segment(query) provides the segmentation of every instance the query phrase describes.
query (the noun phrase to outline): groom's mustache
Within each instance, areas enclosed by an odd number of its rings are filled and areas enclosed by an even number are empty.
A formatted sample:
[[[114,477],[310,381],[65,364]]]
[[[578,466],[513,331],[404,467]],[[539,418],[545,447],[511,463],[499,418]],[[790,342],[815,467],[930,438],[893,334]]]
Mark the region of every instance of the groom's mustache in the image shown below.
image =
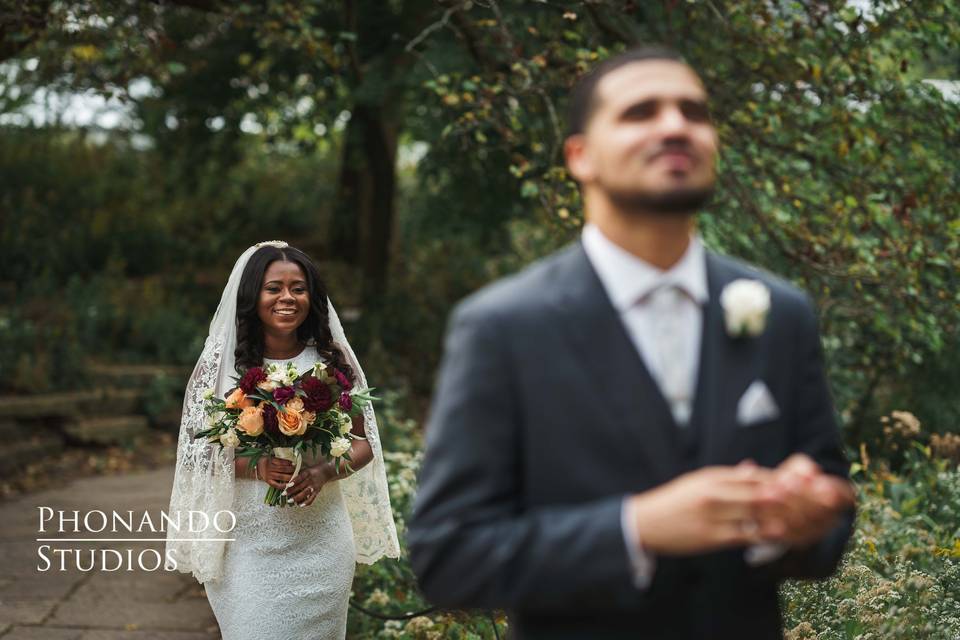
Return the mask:
[[[656,147],[647,154],[646,161],[651,162],[664,155],[683,155],[694,161],[699,161],[700,157],[690,141],[685,137],[680,137],[667,140]]]

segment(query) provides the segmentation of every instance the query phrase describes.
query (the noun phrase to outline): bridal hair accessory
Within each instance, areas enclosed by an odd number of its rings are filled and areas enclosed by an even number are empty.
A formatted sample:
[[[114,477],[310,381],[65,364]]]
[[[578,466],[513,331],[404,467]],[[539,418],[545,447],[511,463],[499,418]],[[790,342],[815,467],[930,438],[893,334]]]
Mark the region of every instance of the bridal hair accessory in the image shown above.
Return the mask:
[[[271,246],[279,248],[286,248],[289,246],[287,242],[280,240],[273,240],[269,241],[265,241],[257,243],[255,247],[259,248],[265,246]]]

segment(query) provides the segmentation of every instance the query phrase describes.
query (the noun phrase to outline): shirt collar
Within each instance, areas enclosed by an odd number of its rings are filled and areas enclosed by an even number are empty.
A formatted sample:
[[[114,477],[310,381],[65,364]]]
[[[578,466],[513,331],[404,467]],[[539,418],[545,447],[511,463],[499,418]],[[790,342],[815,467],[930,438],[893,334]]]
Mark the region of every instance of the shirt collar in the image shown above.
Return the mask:
[[[705,252],[702,242],[697,234],[692,234],[690,244],[681,259],[666,271],[661,270],[615,244],[594,225],[588,223],[583,227],[582,240],[583,247],[615,308],[621,312],[626,311],[654,289],[667,284],[677,285],[701,305],[708,300]]]

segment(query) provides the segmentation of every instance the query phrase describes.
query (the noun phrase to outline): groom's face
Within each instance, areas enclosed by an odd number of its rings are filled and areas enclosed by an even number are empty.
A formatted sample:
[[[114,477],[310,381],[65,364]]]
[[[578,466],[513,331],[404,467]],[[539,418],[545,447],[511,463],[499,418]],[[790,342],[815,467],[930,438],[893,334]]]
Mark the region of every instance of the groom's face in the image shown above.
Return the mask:
[[[592,112],[583,132],[567,140],[568,168],[585,189],[599,189],[622,209],[663,213],[692,213],[706,201],[713,189],[718,139],[708,111],[706,91],[695,72],[685,64],[668,60],[647,60],[629,63],[608,73],[601,78],[594,90]]]

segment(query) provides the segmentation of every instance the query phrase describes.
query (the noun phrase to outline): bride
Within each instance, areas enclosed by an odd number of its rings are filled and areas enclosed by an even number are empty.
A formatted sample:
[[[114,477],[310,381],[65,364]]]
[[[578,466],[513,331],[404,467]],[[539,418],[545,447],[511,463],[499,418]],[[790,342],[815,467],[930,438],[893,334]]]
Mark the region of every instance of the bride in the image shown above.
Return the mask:
[[[372,563],[383,556],[399,557],[399,547],[388,496],[386,477],[374,413],[368,405],[354,420],[353,433],[364,437],[351,442],[352,473],[343,468],[339,475],[327,460],[304,460],[301,472],[293,478],[294,465],[286,460],[265,456],[251,469],[244,458],[234,460],[233,449],[192,439],[194,434],[207,428],[203,405],[204,391],[212,388],[221,399],[235,386],[232,379],[251,366],[292,362],[301,374],[321,359],[365,387],[367,382],[319,277],[318,269],[307,255],[279,240],[251,246],[237,259],[211,324],[203,351],[187,385],[178,445],[177,464],[168,515],[175,521],[179,513],[182,526],[167,530],[167,568],[190,573],[203,584],[225,640],[241,640],[267,637],[292,640],[344,638],[349,596],[356,562]],[[268,485],[283,489],[291,479],[287,508],[262,504]],[[201,512],[218,525],[196,532],[186,528],[189,512]],[[222,532],[225,512],[233,512],[237,523],[230,532]]]

